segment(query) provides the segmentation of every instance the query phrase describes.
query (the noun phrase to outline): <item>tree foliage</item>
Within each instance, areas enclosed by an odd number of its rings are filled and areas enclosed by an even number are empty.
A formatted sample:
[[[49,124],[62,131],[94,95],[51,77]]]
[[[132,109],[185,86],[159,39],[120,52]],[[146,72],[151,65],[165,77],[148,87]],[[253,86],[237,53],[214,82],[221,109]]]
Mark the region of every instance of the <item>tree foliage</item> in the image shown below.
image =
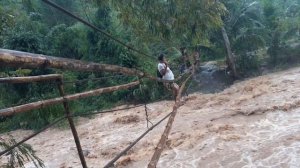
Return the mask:
[[[116,1],[110,2],[115,9],[118,17],[126,28],[132,31],[138,38],[150,44],[157,43],[167,47],[182,46],[204,44],[208,42],[208,35],[210,31],[216,29],[222,25],[221,15],[225,14],[226,8],[220,3],[209,0],[196,0],[184,1],[174,0],[158,1],[143,0],[139,1],[132,1],[128,2],[122,1]],[[101,1],[97,1],[100,5],[104,3]]]
[[[8,161],[6,165],[1,165],[4,166],[6,168],[11,168],[18,167],[25,168],[25,165],[23,165],[27,162],[32,162],[35,167],[37,168],[41,168],[45,167],[42,160],[37,156],[36,156],[35,152],[30,145],[24,143],[7,153],[8,157],[7,156]],[[5,150],[9,148],[11,146],[16,144],[17,143],[15,139],[10,135],[6,140],[1,138],[0,139],[0,149]]]
[[[84,18],[103,30],[120,39],[129,45],[151,55],[153,59],[144,57],[134,53],[97,32],[89,28],[40,1],[26,0],[1,0],[0,5],[0,47],[4,48],[97,62],[119,65],[132,68],[137,68],[156,75],[156,55],[161,52],[169,54],[175,70],[181,63],[177,57],[180,56],[179,47],[186,46],[191,50],[200,49],[204,60],[225,59],[226,51],[220,27],[225,27],[234,54],[238,70],[242,74],[246,74],[250,71],[259,69],[261,63],[267,60],[272,66],[288,62],[297,62],[299,53],[300,16],[299,1],[295,0],[236,0],[191,0],[187,1],[173,0],[161,0],[157,1],[145,0],[118,1],[104,0],[53,0],[58,4],[72,12]],[[31,70],[0,67],[1,77],[8,76],[19,76],[36,75],[52,73],[63,73],[66,80],[74,80],[89,79],[84,83],[67,84],[66,89],[67,93],[74,93],[90,89],[119,84],[135,80],[131,77],[116,77],[96,82],[92,79],[112,75],[105,73],[83,73],[44,69],[37,69]],[[156,83],[149,81],[144,81],[142,88],[91,98],[72,104],[73,109],[78,113],[86,110],[85,105],[89,106],[91,110],[96,109],[107,108],[116,103],[124,101],[145,101],[154,100],[165,94],[162,88]],[[57,96],[56,84],[42,84],[27,84],[1,85],[0,105],[2,108]],[[24,115],[2,119],[6,124],[5,128],[9,129],[26,128],[38,128],[49,123],[58,116],[63,115],[61,107],[54,107]],[[36,119],[38,124],[34,125],[30,121]],[[261,51],[267,51],[264,56]],[[20,124],[20,120],[25,121]]]
[[[179,48],[185,46],[190,50],[201,50],[203,61],[226,59],[226,49],[221,30],[225,30],[230,43],[238,73],[246,76],[258,72],[262,64],[268,63],[273,67],[283,64],[299,62],[300,44],[300,5],[299,0],[191,0],[184,1],[180,0],[132,0],[128,1],[116,0],[51,0],[59,5],[87,20],[106,32],[132,46],[152,56],[153,59],[136,54],[99,33],[89,28],[40,1],[32,0],[0,0],[0,47],[10,49],[103,63],[120,65],[126,67],[140,69],[156,75],[156,57],[161,51],[171,56],[171,65],[175,68],[181,64],[178,58],[180,55]],[[117,74],[113,77],[109,78],[112,74],[102,73],[84,73],[47,69],[35,69],[31,70],[19,68],[0,67],[0,77],[17,76],[29,76],[53,73],[62,73],[66,81],[73,81],[85,79],[85,82],[65,83],[65,89],[67,93],[74,93],[97,88],[126,83],[137,79],[133,77],[124,77]],[[167,94],[162,86],[150,80],[144,80],[140,88],[122,91],[70,103],[74,113],[82,113],[91,110],[107,108],[125,101],[138,102],[146,102],[158,99],[163,95]],[[0,108],[7,107],[59,96],[55,83],[36,83],[34,84],[15,84],[11,85],[5,84],[0,84]],[[63,115],[63,106],[54,106],[49,108],[38,110],[7,118],[0,118],[1,132],[20,128],[37,129],[46,125]],[[24,146],[17,154],[23,154],[22,151],[30,151],[30,147]],[[34,155],[23,155],[23,159],[28,157],[34,159]],[[93,80],[100,77],[108,77],[103,80]],[[16,164],[22,157],[17,158],[13,157]],[[4,147],[8,145],[1,142],[0,146]]]

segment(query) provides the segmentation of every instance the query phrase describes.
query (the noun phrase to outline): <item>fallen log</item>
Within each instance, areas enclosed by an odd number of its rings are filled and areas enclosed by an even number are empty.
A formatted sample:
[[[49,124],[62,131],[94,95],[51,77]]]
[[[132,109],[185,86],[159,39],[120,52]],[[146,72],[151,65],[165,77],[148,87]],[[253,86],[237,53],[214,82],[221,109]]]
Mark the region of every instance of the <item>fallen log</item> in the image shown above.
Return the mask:
[[[136,86],[140,84],[139,80],[131,83],[117,86],[104,88],[93,90],[75,94],[69,95],[62,97],[55,98],[46,100],[43,100],[18,106],[2,109],[0,111],[0,116],[9,116],[20,113],[26,112],[32,110],[38,109],[57,104],[62,103],[66,101],[70,101],[84,98],[94,96],[100,95],[104,93],[109,93],[115,91],[128,89]]]

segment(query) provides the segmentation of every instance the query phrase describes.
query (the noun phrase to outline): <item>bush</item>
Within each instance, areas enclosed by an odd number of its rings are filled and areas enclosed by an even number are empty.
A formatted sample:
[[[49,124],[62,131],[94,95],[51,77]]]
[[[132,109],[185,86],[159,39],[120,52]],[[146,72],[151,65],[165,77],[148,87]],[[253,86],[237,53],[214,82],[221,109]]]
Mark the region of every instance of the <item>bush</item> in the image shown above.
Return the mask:
[[[260,61],[257,54],[254,52],[250,52],[248,53],[242,54],[236,57],[237,61],[236,59],[237,68],[238,72],[243,76],[253,75],[253,74],[258,72],[260,65]]]
[[[300,59],[299,54],[300,56],[300,45],[299,45],[296,47],[292,47],[285,45],[286,46],[281,46],[277,48],[271,47],[268,49],[269,59],[269,64],[273,66],[280,65],[290,64],[299,63]]]
[[[33,32],[16,32],[18,33],[14,33],[10,36],[5,39],[4,43],[4,47],[9,49],[22,51],[36,53],[41,53],[42,51],[42,44],[41,35],[38,34]]]

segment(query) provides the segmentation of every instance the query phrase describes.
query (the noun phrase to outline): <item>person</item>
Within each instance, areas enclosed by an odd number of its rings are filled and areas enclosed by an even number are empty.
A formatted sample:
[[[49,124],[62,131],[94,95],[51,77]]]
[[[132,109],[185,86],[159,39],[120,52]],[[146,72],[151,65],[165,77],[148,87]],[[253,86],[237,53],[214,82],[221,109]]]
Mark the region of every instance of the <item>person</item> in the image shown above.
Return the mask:
[[[169,66],[164,54],[160,54],[158,58],[159,63],[158,64],[158,70],[160,73],[162,77],[162,79],[167,80],[173,81],[174,79],[174,75]],[[164,85],[168,90],[172,90],[175,97],[177,97],[179,90],[179,86],[174,82],[165,82]]]
[[[183,74],[186,68],[185,61],[186,63],[186,59],[185,55],[186,49],[183,47],[180,48],[181,54],[181,62],[180,69],[180,73]]]
[[[187,72],[191,67],[190,59],[189,58],[186,47],[181,47],[180,49],[181,53],[182,57],[181,55],[182,61],[182,65],[180,67],[180,73],[182,74]]]
[[[200,52],[196,51],[195,52],[193,56],[194,62],[194,66],[199,66],[200,64],[201,52],[199,51]]]
[[[194,64],[193,64],[195,72],[197,72],[199,69],[200,64],[201,52],[196,50],[193,55]]]

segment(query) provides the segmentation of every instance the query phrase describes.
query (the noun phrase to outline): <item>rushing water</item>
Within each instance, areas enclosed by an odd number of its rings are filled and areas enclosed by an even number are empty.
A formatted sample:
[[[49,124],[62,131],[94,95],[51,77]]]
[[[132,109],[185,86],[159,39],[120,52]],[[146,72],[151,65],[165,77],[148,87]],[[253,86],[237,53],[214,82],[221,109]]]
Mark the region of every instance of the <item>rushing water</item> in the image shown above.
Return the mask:
[[[300,167],[300,84],[300,67],[286,71],[267,75],[239,82],[221,92],[213,94],[191,94],[183,106],[179,109],[165,148],[157,166],[159,168],[254,168],[296,168]],[[112,113],[96,115],[94,119],[81,118],[77,124],[77,128],[83,149],[87,151],[86,158],[89,167],[101,167],[114,157],[147,129],[144,107],[139,107],[134,109]],[[28,141],[33,148],[45,163],[46,167],[81,167],[70,130],[51,129]],[[125,156],[118,160],[116,167],[137,168],[146,167],[151,157],[165,127],[166,120],[146,136]],[[148,104],[148,113],[150,121],[155,123],[171,111],[174,104],[173,100]],[[28,131],[18,130],[10,133],[19,140],[28,135]],[[6,158],[0,158],[0,164],[7,162]],[[32,168],[33,163],[27,163],[25,167]],[[218,71],[205,69],[213,74]],[[203,71],[196,75],[202,75],[207,72]],[[137,120],[125,120],[131,117]]]
[[[162,158],[159,167],[181,168],[186,167],[192,167],[196,168],[200,167],[223,168],[252,168],[256,167],[267,168],[286,168],[284,167],[296,168],[300,167],[300,129],[299,125],[300,117],[300,111],[299,109],[292,112],[276,112],[266,115],[264,119],[259,119],[255,122],[248,125],[244,123],[243,124],[238,122],[232,126],[232,129],[228,129],[217,133],[209,135],[192,148],[188,149],[184,149],[176,148],[168,152],[166,156]]]

